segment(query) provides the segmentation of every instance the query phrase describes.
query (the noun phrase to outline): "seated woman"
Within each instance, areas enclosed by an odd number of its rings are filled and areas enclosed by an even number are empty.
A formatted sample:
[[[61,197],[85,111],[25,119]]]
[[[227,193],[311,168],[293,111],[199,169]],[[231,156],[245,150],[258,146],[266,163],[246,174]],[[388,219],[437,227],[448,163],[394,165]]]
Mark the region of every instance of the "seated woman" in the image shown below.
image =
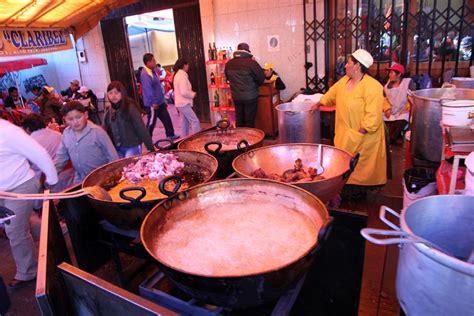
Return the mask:
[[[287,87],[285,85],[278,74],[273,70],[273,66],[274,67],[272,63],[265,63],[263,67],[262,67],[264,71],[265,77],[265,83],[273,83],[274,87],[278,90],[283,90]]]
[[[78,90],[78,94],[76,98],[82,104],[86,107],[89,117],[89,119],[93,122],[98,125],[101,125],[101,121],[99,116],[98,113],[97,96],[86,86],[80,86],[82,87]]]
[[[389,77],[388,81],[384,87],[384,108],[383,106],[384,117],[383,117],[389,131],[389,135],[390,143],[394,143],[408,125],[409,116],[408,89],[415,90],[415,86],[411,78],[403,78],[405,71],[403,65],[394,62],[388,70],[389,72]]]

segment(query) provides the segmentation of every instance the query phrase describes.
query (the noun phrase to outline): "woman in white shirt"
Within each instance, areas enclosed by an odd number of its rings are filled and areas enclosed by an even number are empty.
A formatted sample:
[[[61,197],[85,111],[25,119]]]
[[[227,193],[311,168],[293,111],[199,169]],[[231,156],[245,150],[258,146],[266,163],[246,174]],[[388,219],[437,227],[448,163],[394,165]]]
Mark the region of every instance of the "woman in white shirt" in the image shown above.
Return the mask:
[[[179,58],[173,67],[175,73],[173,81],[174,91],[175,105],[181,116],[182,137],[199,132],[201,130],[199,120],[192,108],[193,106],[193,99],[196,95],[192,88],[188,75],[189,65],[185,59]]]
[[[384,116],[383,118],[389,131],[390,142],[394,143],[401,134],[402,131],[407,127],[409,119],[408,89],[413,89],[413,83],[411,78],[403,78],[405,70],[401,64],[393,63],[391,67],[387,69],[389,72],[389,76],[388,81],[384,87]]]

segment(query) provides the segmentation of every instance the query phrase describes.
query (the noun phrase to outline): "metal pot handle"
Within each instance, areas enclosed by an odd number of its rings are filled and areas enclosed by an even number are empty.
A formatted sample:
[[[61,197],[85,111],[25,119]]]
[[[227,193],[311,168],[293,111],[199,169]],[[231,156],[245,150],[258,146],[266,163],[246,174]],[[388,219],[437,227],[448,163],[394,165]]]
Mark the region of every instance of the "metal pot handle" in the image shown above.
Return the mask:
[[[442,84],[441,88],[457,88],[456,85],[446,82]]]
[[[344,173],[343,175],[343,179],[344,179],[348,178],[353,171],[354,171],[358,163],[360,156],[359,152],[358,154],[357,152],[351,159],[349,163],[349,170]]]
[[[431,248],[453,257],[455,256],[447,250],[443,249],[427,240],[423,238],[415,236],[403,231],[398,231],[386,230],[371,228],[363,228],[360,233],[367,240],[375,244],[382,245],[398,244],[415,243],[421,243]],[[378,238],[374,235],[389,236],[397,236],[403,238]]]
[[[227,120],[221,120],[217,121],[216,125],[216,129],[226,130],[230,128],[230,122]]]
[[[212,141],[205,144],[204,147],[207,152],[212,155],[219,155],[222,147],[222,143],[216,141]],[[208,147],[212,145],[217,145],[218,147],[214,150],[213,150]]]
[[[321,248],[322,244],[327,241],[328,238],[331,232],[332,231],[334,218],[330,216],[326,222],[322,225],[318,233],[317,240],[317,244],[310,254],[311,256]]]
[[[385,230],[373,228],[363,228],[360,233],[367,240],[375,244],[381,245],[385,245],[407,243],[426,243],[426,241],[424,240],[408,234],[408,233],[401,231]],[[375,237],[376,235],[385,236],[395,236],[401,238],[379,238]]]
[[[237,145],[237,150],[242,153],[247,152],[250,146],[248,141],[244,140],[241,140]],[[242,147],[243,144],[243,149]]]
[[[411,97],[413,97],[414,96],[414,92],[412,90],[408,89],[407,91],[407,95]]]
[[[169,139],[160,139],[155,142],[154,145],[155,146],[160,150],[165,150],[171,148],[174,144],[173,140]],[[165,142],[169,143],[169,145],[164,147],[159,144],[163,142]]]
[[[124,200],[131,202],[134,206],[141,207],[143,206],[141,202],[141,201],[146,195],[146,189],[143,187],[126,187],[128,188],[121,189],[119,193],[119,196]],[[126,196],[128,195],[124,194],[131,191],[140,191],[140,195],[139,196],[135,198],[130,196]]]
[[[3,224],[9,225],[10,224],[10,220],[17,216],[16,215],[13,211],[4,206],[0,206],[0,223],[5,223]]]
[[[387,211],[391,214],[400,219],[400,214],[392,209],[386,206],[382,205],[380,208],[379,212],[379,216],[380,220],[384,222],[387,225],[396,231],[401,231],[400,227],[391,222],[390,220],[386,218],[386,213]]]
[[[323,243],[327,240],[331,232],[332,231],[334,218],[333,217],[329,217],[327,221],[322,225],[318,233],[318,244]]]
[[[159,185],[159,189],[161,193],[169,197],[169,196],[173,195],[177,193],[181,186],[182,182],[181,178],[178,176],[173,176],[175,175],[167,177],[160,181]],[[172,191],[168,191],[165,186],[168,181],[173,181],[175,182],[175,186]]]

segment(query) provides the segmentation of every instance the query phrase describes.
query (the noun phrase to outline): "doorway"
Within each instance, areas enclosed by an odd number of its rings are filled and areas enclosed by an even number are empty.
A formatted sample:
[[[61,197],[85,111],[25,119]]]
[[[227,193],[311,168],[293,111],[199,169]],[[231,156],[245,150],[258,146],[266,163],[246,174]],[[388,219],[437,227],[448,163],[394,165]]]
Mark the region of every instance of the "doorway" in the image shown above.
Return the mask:
[[[174,21],[173,14],[173,9],[166,9],[137,15],[129,16],[125,18],[126,25],[130,47],[131,56],[133,68],[135,72],[141,67],[143,67],[143,62],[142,58],[145,53],[150,53],[154,55],[157,62],[169,75],[175,62],[178,58],[178,54]],[[162,80],[166,74],[162,72]]]

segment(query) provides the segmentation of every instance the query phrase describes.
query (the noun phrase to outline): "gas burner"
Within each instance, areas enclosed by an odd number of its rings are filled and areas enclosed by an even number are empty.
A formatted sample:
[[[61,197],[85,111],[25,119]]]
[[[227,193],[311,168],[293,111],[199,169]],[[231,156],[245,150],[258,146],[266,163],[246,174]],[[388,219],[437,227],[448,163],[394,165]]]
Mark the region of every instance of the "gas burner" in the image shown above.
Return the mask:
[[[258,315],[285,316],[289,315],[294,304],[300,292],[306,278],[306,274],[282,295],[279,299],[260,306],[243,310],[234,310],[226,308],[207,304],[199,301],[185,294],[174,286],[166,277],[163,272],[159,271],[140,284],[139,289],[139,294],[143,297],[183,315],[204,316],[239,315]]]

